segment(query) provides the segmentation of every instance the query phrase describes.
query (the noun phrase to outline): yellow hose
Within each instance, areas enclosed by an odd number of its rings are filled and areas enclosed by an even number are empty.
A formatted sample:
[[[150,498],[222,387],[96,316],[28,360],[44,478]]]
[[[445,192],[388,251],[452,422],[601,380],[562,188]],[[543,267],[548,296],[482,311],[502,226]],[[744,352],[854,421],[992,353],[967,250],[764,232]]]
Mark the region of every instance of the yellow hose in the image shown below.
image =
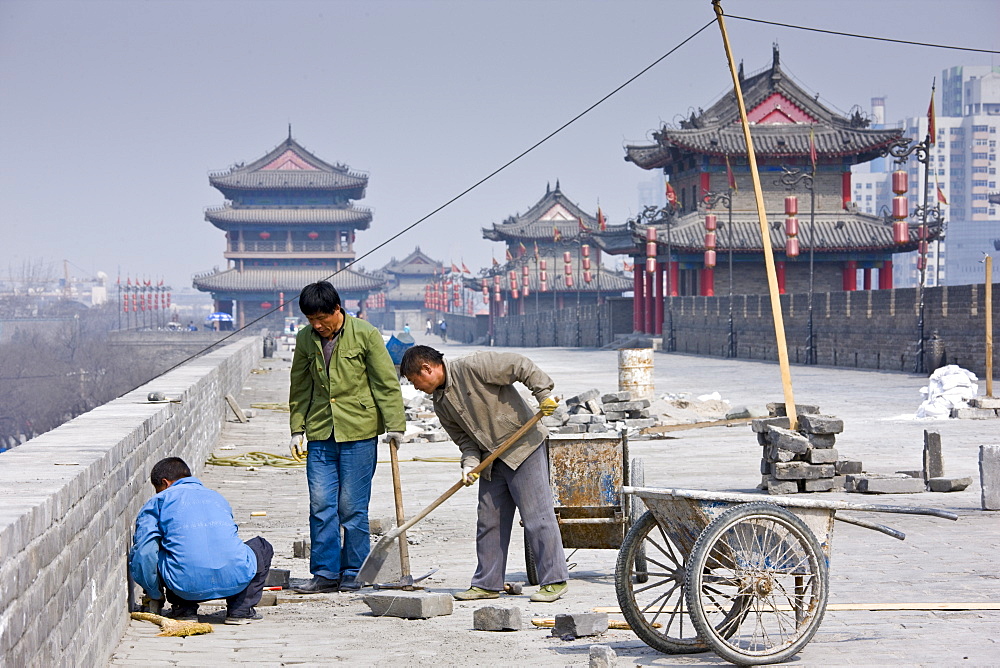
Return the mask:
[[[213,454],[206,460],[206,464],[222,466],[243,467],[272,466],[280,468],[299,468],[307,466],[305,459],[298,459],[284,455],[256,451],[227,457],[220,457]],[[402,462],[453,463],[460,463],[460,457],[415,457],[398,460]],[[379,460],[378,463],[384,464],[389,463],[389,460]]]

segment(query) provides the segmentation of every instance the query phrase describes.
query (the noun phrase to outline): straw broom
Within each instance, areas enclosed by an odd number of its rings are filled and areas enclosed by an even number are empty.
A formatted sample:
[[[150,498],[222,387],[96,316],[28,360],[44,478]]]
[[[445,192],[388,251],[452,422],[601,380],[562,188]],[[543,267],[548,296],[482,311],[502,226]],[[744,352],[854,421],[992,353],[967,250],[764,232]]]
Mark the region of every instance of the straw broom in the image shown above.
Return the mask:
[[[130,615],[132,619],[151,622],[158,625],[162,629],[158,636],[182,637],[187,636],[205,634],[213,632],[212,624],[206,623],[183,621],[175,620],[151,613],[133,612]]]

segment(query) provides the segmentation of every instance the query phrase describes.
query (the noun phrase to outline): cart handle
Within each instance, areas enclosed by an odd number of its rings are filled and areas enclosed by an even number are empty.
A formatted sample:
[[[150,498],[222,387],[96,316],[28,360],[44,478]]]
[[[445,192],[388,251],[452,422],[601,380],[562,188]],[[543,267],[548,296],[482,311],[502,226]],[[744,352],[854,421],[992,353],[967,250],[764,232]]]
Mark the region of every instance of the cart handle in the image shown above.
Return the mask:
[[[843,516],[835,513],[833,518],[839,521],[877,531],[899,540],[905,540],[905,533],[887,526],[870,522],[856,518]]]

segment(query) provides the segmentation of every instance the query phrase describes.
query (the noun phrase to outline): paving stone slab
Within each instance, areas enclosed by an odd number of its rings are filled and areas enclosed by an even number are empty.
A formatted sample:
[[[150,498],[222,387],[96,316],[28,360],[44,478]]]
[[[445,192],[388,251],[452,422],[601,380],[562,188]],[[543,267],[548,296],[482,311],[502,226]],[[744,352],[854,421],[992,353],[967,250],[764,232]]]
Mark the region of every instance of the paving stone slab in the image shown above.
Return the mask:
[[[806,454],[806,461],[813,464],[834,464],[838,459],[838,450],[830,448],[832,449],[810,449]]]
[[[411,592],[400,591],[396,592],[378,592],[366,595],[362,598],[376,617],[386,616],[413,619],[424,619],[437,616],[451,615],[453,611],[453,597],[445,593]]]
[[[843,420],[832,416],[816,414],[800,414],[798,417],[798,426],[800,431],[809,434],[837,434],[842,432],[844,427]]]
[[[591,400],[597,399],[600,395],[600,391],[596,388],[591,388],[575,396],[566,399],[564,403],[568,406],[571,406],[583,404]]]
[[[797,457],[796,453],[791,451],[782,449],[775,445],[769,445],[765,451],[765,459],[770,462],[774,463],[781,462],[789,462],[793,460]]]
[[[942,451],[941,434],[936,431],[924,430],[923,459],[923,469],[922,476],[925,480],[944,476],[944,467]]]
[[[774,477],[780,480],[800,480],[824,478],[832,478],[835,474],[835,466],[830,464],[814,465],[803,462],[790,462],[786,463],[776,463],[773,465],[774,471]]]
[[[856,477],[855,491],[859,493],[876,494],[899,494],[920,493],[925,491],[925,485],[924,480],[907,476],[885,475],[866,475]]]
[[[488,631],[518,631],[522,629],[521,612],[519,608],[502,606],[486,606],[475,610],[473,614],[473,626],[475,630]]]
[[[799,493],[799,489],[797,481],[793,480],[779,480],[772,475],[767,480],[767,490],[770,495],[786,495]]]
[[[576,434],[585,433],[587,430],[587,425],[579,424],[566,424],[558,429],[557,433],[564,434]]]
[[[863,473],[863,463],[860,461],[843,459],[845,460],[838,460],[835,464],[835,470],[837,475],[859,474]]]
[[[982,510],[1000,510],[1000,445],[981,445],[979,452],[979,457],[981,492]]]
[[[822,478],[820,479],[799,481],[801,491],[806,492],[823,492],[832,491],[836,485],[835,478]]]
[[[621,390],[621,391],[604,394],[601,398],[602,403],[606,404],[611,403],[631,401],[635,399],[635,392],[628,390]]]
[[[596,415],[600,415],[604,412],[601,404],[597,400],[592,399],[584,403],[585,407],[592,413]]]
[[[834,448],[836,441],[836,434],[806,434],[807,437],[812,448],[818,448],[822,449],[827,448]]]
[[[648,399],[640,399],[631,401],[610,403],[603,406],[604,411],[625,411],[640,410],[649,407],[651,404]]]
[[[938,492],[942,493],[963,491],[973,482],[971,477],[952,478],[940,477],[930,478],[927,482],[928,489],[932,492]]]
[[[969,401],[969,406],[976,408],[1000,410],[1000,397],[994,397],[978,396]]]
[[[581,637],[597,635],[608,630],[608,614],[603,612],[588,612],[584,613],[557,614],[552,632],[553,636],[561,637],[567,635],[575,637]]]
[[[769,402],[766,407],[771,417],[783,417],[787,416],[786,405],[784,402]],[[816,414],[820,413],[820,409],[818,405],[795,403],[797,416],[805,413]]]
[[[580,414],[570,415],[567,421],[567,424],[581,424],[585,425],[590,424],[595,416],[589,413],[578,413]]]
[[[966,407],[961,408],[952,408],[950,417],[958,419],[992,419],[997,418],[997,411],[993,409]]]
[[[768,432],[769,441],[777,448],[781,450],[785,450],[797,454],[805,454],[809,448],[809,442],[807,438],[798,432],[783,428],[772,426]]]

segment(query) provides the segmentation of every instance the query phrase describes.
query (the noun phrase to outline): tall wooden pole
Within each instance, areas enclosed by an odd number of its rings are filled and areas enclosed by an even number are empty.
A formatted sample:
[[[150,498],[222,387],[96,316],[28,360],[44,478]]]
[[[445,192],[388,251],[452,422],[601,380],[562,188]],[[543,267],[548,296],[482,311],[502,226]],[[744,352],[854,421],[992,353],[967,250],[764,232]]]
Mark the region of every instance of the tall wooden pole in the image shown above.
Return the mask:
[[[985,342],[986,364],[986,396],[993,397],[993,367],[992,306],[992,257],[986,254],[985,261],[985,306],[986,312],[985,316],[986,332]]]
[[[789,418],[791,430],[797,429],[797,412],[794,400],[783,320],[773,253],[760,180],[751,134],[737,70],[726,31],[720,0],[713,0],[712,4],[716,14],[732,78],[746,145],[759,220],[762,244],[765,259],[770,299],[776,338],[778,355],[787,414]]]

